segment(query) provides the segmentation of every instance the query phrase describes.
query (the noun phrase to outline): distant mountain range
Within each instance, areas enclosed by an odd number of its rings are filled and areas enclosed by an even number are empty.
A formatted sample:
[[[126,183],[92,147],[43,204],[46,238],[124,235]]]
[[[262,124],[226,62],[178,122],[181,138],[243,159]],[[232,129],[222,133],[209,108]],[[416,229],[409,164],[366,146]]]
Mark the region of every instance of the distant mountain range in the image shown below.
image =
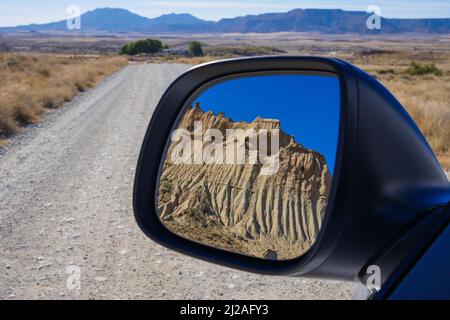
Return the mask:
[[[241,33],[302,32],[315,32],[331,34],[353,33],[362,34],[420,33],[441,34],[450,34],[450,18],[434,19],[392,19],[382,18],[381,30],[369,30],[366,26],[366,22],[369,16],[366,12],[352,11],[346,11],[339,9],[297,9],[284,13],[271,13],[256,15],[251,15],[228,19],[223,19],[217,22],[203,20],[189,14],[169,14],[150,19],[136,14],[124,9],[108,8],[102,8],[84,13],[81,17],[81,30],[69,31],[65,20],[46,24],[35,24],[13,27],[0,28],[0,33],[21,32],[61,32],[112,33],[215,33],[228,33],[232,32]]]

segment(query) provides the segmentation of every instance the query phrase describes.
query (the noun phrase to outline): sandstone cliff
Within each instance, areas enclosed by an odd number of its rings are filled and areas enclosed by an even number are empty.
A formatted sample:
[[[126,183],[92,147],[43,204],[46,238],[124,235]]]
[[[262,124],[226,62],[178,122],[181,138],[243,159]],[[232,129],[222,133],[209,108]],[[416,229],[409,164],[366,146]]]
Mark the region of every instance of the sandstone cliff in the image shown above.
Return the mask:
[[[279,167],[274,175],[261,175],[263,164],[174,164],[169,155],[165,161],[159,187],[158,204],[161,220],[171,230],[184,237],[221,248],[270,259],[288,259],[297,257],[308,249],[314,241],[321,226],[327,203],[331,181],[331,177],[324,157],[319,153],[305,148],[280,129],[279,120],[257,118],[251,122],[234,122],[221,113],[217,115],[211,112],[204,112],[197,106],[188,110],[180,123],[179,128],[185,128],[192,133],[194,121],[200,121],[204,131],[211,128],[218,129],[225,134],[226,129],[256,129],[279,130]],[[168,155],[173,151],[175,143],[169,146]],[[221,148],[227,143],[221,141]],[[248,141],[244,147],[249,148]]]

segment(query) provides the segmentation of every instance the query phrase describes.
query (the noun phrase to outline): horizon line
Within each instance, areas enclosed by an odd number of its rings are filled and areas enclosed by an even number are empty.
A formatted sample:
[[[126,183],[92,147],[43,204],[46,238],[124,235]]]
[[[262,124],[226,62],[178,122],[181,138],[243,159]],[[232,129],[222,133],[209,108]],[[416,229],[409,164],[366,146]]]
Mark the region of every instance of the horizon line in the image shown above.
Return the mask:
[[[163,16],[172,15],[189,15],[203,21],[208,22],[214,22],[216,23],[222,20],[226,20],[239,18],[251,16],[258,16],[270,14],[280,14],[287,13],[298,10],[309,10],[328,11],[332,10],[336,11],[364,13],[368,15],[373,14],[366,11],[360,10],[348,10],[340,8],[300,8],[302,7],[295,8],[285,11],[271,12],[267,12],[256,14],[249,14],[237,16],[226,18],[226,17],[215,20],[211,20],[200,18],[192,13],[186,12],[172,12],[164,13],[154,17],[149,17],[145,15],[135,12],[127,8],[121,7],[107,7],[100,7],[83,11],[80,15],[81,16],[87,13],[92,12],[98,10],[111,9],[115,10],[115,9],[127,11],[133,14],[149,19],[156,19]],[[421,17],[412,18],[386,17],[380,14],[380,18],[391,20],[441,20],[450,19],[450,17],[428,17],[419,18]],[[53,23],[61,22],[67,19],[62,18],[59,20],[46,22],[36,23],[32,22],[28,24],[21,24],[5,26],[0,26],[0,28],[14,28],[24,26],[37,25]]]

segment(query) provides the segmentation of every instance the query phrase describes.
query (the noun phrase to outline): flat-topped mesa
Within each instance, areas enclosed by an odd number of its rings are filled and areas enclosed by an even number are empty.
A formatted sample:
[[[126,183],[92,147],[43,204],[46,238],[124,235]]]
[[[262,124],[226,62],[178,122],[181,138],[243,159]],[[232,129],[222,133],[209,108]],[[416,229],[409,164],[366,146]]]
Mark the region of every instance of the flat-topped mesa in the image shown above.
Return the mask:
[[[274,119],[262,118],[258,116],[256,119],[251,122],[249,126],[252,127],[256,124],[256,128],[261,129],[266,129],[271,130],[276,129],[280,129],[280,122],[278,119]]]
[[[278,170],[271,175],[260,175],[263,164],[175,164],[167,156],[160,180],[158,203],[161,218],[168,227],[184,237],[202,242],[210,241],[212,245],[253,255],[265,257],[267,252],[276,252],[278,259],[287,259],[295,257],[307,250],[313,243],[320,229],[325,212],[331,183],[331,178],[324,156],[315,151],[307,149],[295,142],[294,138],[280,130],[280,120],[257,118],[251,122],[234,122],[222,113],[204,112],[197,106],[188,110],[180,123],[179,128],[193,130],[193,121],[201,121],[204,130],[215,128],[225,133],[226,129],[251,129],[262,128],[270,130],[279,130],[280,144]],[[169,148],[169,154],[175,144],[173,142]]]
[[[178,127],[179,128],[184,128],[190,132],[194,132],[194,122],[201,122],[203,133],[209,129],[217,129],[221,131],[224,137],[226,137],[226,129],[242,129],[246,130],[250,129],[261,130],[266,129],[269,134],[275,129],[279,130],[279,144],[281,149],[295,142],[293,136],[286,134],[281,128],[281,122],[277,119],[271,119],[263,118],[258,116],[251,122],[238,121],[234,122],[231,118],[227,117],[224,112],[219,112],[216,116],[213,111],[204,112],[200,107],[200,103],[195,103],[194,107],[188,109],[185,114]],[[299,143],[299,147],[303,148]]]

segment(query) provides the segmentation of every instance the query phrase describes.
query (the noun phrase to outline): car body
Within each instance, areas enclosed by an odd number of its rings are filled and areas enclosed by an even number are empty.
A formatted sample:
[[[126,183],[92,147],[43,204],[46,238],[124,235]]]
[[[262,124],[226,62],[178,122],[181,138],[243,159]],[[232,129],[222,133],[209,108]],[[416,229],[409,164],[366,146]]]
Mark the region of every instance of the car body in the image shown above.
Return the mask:
[[[407,113],[393,95],[375,79],[360,69],[342,60],[313,57],[261,57],[229,60],[205,64],[190,70],[181,76],[170,86],[162,97],[151,121],[144,141],[136,173],[134,196],[134,209],[137,223],[149,238],[169,248],[197,258],[230,267],[263,274],[301,276],[360,282],[376,289],[371,298],[379,299],[450,298],[449,274],[444,272],[450,261],[443,252],[448,236],[450,189],[449,181],[424,137]],[[163,226],[157,212],[157,188],[168,141],[182,112],[193,95],[221,79],[229,77],[242,77],[249,74],[272,74],[276,72],[292,72],[300,74],[316,74],[331,73],[340,80],[340,121],[335,170],[326,213],[316,241],[308,251],[295,259],[276,261],[249,256],[212,247],[181,237]]]

